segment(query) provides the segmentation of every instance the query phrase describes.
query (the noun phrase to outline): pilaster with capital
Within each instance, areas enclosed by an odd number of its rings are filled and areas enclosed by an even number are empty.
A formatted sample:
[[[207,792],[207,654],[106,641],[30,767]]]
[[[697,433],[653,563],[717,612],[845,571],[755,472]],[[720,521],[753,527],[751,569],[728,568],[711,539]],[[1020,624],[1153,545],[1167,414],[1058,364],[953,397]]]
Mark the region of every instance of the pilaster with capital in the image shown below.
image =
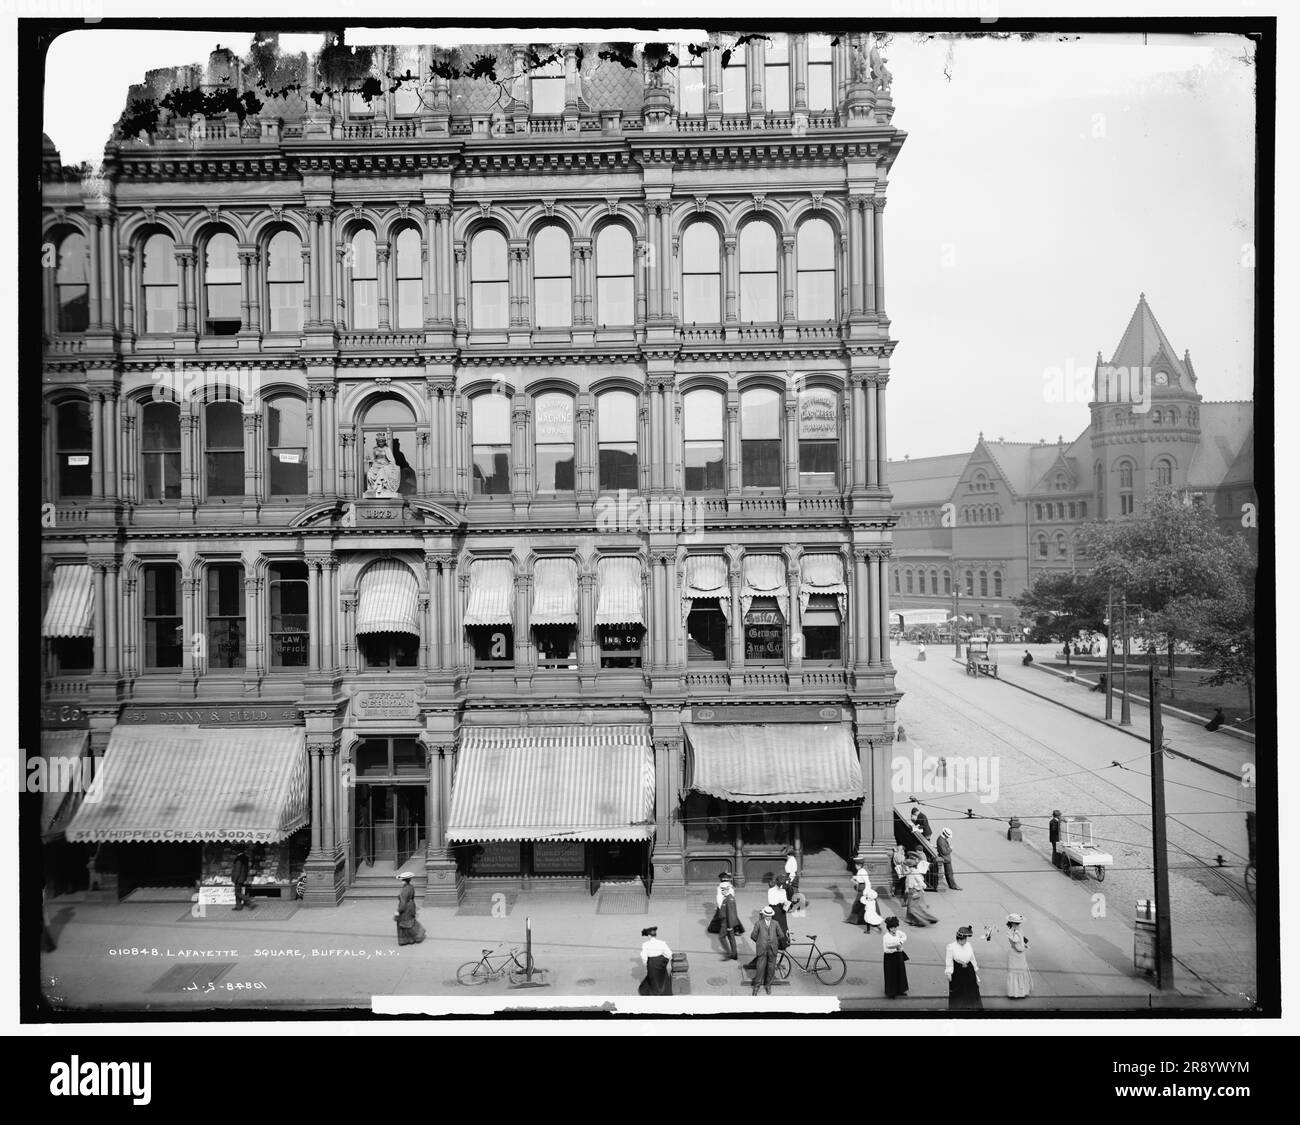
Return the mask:
[[[732,325],[737,324],[737,297],[738,283],[737,238],[733,236],[723,238],[725,306],[725,324]]]

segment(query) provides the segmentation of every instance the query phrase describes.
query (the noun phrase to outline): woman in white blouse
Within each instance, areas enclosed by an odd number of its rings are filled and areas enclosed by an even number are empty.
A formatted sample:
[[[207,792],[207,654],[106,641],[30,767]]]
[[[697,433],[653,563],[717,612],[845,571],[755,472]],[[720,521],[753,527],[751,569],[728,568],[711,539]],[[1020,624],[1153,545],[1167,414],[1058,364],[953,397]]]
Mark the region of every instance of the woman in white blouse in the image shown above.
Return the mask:
[[[886,998],[893,998],[907,995],[908,983],[905,965],[907,956],[903,948],[908,936],[899,927],[899,919],[892,915],[884,920],[885,930],[882,938],[883,952],[883,966],[885,993]]]
[[[982,1001],[979,989],[979,968],[970,939],[973,933],[972,927],[965,925],[957,930],[956,939],[947,945],[945,951],[945,974],[949,983],[949,1009],[982,1010]]]

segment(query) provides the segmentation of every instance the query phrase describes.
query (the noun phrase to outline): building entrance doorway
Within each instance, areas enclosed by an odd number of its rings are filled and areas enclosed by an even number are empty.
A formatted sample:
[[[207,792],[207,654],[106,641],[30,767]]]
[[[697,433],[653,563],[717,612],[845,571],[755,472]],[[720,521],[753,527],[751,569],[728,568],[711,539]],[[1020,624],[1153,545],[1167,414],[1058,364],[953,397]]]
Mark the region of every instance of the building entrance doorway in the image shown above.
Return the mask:
[[[422,869],[427,842],[425,819],[427,786],[420,784],[399,784],[359,782],[356,787],[354,806],[353,839],[356,874],[363,875],[399,872],[404,866],[417,865]]]

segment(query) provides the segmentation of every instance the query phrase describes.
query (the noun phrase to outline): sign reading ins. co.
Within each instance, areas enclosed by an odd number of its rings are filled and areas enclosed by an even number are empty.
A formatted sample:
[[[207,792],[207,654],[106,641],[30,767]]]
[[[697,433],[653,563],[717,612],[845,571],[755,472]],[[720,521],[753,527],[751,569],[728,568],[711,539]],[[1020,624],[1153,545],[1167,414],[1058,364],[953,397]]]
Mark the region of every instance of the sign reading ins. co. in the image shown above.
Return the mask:
[[[799,440],[834,440],[837,436],[837,401],[835,392],[830,389],[813,388],[802,392],[799,397]]]

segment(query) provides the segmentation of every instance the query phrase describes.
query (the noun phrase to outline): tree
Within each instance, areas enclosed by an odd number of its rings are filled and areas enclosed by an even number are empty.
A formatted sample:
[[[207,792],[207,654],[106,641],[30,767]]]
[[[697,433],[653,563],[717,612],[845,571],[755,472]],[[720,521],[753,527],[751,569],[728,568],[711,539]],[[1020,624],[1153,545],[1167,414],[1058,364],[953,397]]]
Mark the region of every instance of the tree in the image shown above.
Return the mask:
[[[1250,661],[1253,667],[1253,590],[1246,577],[1254,565],[1248,542],[1221,532],[1212,511],[1187,503],[1170,488],[1149,492],[1141,516],[1089,524],[1079,534],[1080,545],[1095,561],[1093,574],[1104,589],[1109,584],[1128,598],[1131,620],[1139,620],[1137,634],[1151,651],[1162,645],[1168,653],[1168,673],[1172,684],[1176,643],[1218,636],[1221,630],[1210,625],[1216,617],[1215,602],[1235,606],[1222,625],[1242,642],[1241,622],[1250,619]]]
[[[1035,623],[1031,638],[1035,640],[1066,640],[1084,629],[1102,631],[1105,610],[1105,587],[1099,586],[1093,575],[1045,572],[1039,574],[1032,586],[1025,589],[1014,600],[1023,617]]]

